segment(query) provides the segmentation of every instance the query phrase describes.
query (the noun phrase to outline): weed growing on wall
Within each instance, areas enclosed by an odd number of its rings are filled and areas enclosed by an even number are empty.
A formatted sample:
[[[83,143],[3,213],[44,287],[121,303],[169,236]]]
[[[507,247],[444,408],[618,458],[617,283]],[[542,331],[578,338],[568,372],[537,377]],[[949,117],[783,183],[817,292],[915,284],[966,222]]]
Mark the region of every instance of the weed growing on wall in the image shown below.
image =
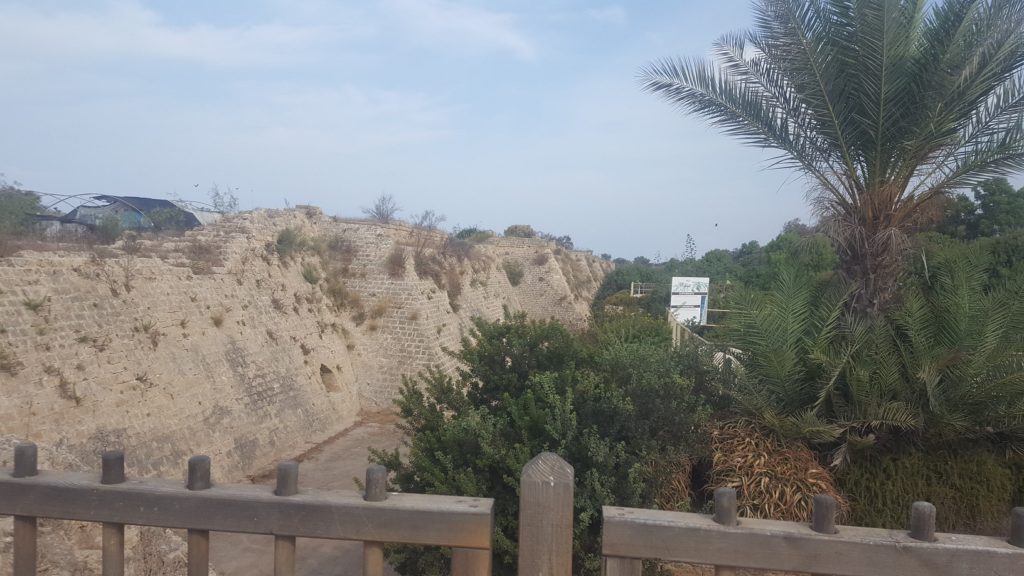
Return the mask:
[[[502,264],[502,267],[510,284],[514,287],[520,284],[525,274],[524,268],[521,262],[509,259],[505,259]]]

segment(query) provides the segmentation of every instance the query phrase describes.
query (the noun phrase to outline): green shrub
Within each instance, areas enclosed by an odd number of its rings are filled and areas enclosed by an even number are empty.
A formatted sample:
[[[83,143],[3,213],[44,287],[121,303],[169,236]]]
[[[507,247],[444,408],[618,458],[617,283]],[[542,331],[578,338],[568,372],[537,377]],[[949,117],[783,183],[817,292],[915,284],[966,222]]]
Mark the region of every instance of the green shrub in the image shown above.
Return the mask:
[[[277,253],[282,260],[288,259],[306,250],[309,245],[308,239],[299,231],[294,228],[289,227],[280,231],[277,236],[275,244],[275,248]]]
[[[521,262],[514,260],[507,259],[502,262],[502,267],[510,284],[514,287],[520,284],[525,274],[524,268]]]
[[[661,481],[680,480],[654,463],[680,460],[679,453],[695,447],[706,412],[687,381],[680,377],[665,322],[596,326],[591,333],[576,337],[558,323],[528,321],[523,313],[505,317],[504,322],[475,321],[473,331],[462,341],[462,351],[453,354],[463,367],[455,378],[434,368],[414,378],[405,378],[397,403],[409,436],[409,452],[373,452],[372,460],[385,465],[394,472],[394,488],[405,492],[457,494],[495,499],[494,575],[515,575],[519,477],[522,466],[540,451],[555,451],[575,467],[574,574],[595,575],[600,573],[600,512],[603,505],[653,506],[668,495],[686,494],[688,490],[667,490]],[[388,558],[401,574],[434,575],[448,574],[448,561],[442,551],[402,545],[388,548]],[[689,506],[669,496],[674,508]]]
[[[483,230],[476,227],[470,227],[458,230],[454,235],[456,239],[468,241],[472,244],[479,244],[495,236],[495,232],[488,230]]]
[[[537,236],[537,232],[530,225],[516,224],[517,225],[512,225],[506,228],[504,232],[504,236],[509,237],[529,238],[533,238]]]
[[[43,212],[39,198],[36,194],[21,190],[0,179],[0,237],[7,236],[17,236],[30,231],[33,221],[31,214],[38,214]]]
[[[322,278],[322,275],[320,271],[315,265],[309,264],[305,264],[302,269],[301,273],[306,282],[312,285],[318,284]]]
[[[1012,459],[986,445],[969,445],[907,449],[887,454],[868,454],[854,459],[840,471],[837,478],[841,488],[851,501],[848,524],[895,529],[907,529],[910,508],[913,501],[929,501],[937,507],[936,526],[938,531],[999,535],[1006,534],[1010,509],[1024,504],[1021,500],[1024,483],[1024,458],[1018,456]]]

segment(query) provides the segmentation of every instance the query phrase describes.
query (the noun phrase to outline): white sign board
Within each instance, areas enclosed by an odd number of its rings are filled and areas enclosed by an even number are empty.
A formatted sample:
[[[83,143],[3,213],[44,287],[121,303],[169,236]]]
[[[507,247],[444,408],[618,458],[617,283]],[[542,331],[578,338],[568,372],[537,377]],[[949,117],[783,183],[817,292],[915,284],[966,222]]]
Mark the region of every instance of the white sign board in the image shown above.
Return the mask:
[[[693,323],[703,325],[707,323],[709,278],[695,277],[672,277],[672,283],[670,301],[670,310],[676,321],[684,324]]]

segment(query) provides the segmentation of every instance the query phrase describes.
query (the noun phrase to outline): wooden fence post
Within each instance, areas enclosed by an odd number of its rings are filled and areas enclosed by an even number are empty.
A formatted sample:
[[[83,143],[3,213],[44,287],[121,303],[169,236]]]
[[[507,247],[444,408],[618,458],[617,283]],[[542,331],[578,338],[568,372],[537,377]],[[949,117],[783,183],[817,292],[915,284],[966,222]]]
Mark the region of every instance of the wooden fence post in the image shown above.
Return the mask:
[[[1015,507],[1011,513],[1011,526],[1009,542],[1012,545],[1020,548],[1024,548],[1024,507]]]
[[[13,576],[35,576],[37,560],[37,521],[35,517],[15,516],[14,521],[13,549],[14,563]],[[23,478],[32,477],[38,475],[37,450],[35,443],[25,442],[15,445],[14,469],[12,475],[16,478]]]
[[[837,506],[835,499],[832,496],[824,494],[814,495],[813,501],[811,529],[822,534],[833,534],[837,533],[835,525],[835,521]]]
[[[931,542],[935,540],[935,532],[936,510],[933,504],[926,502],[919,501],[912,504],[910,527],[910,537],[917,540],[927,542]]]
[[[737,494],[735,488],[726,488],[717,488],[714,492],[714,501],[713,520],[720,525],[733,527],[739,524],[738,517]],[[724,566],[715,566],[715,576],[735,576],[737,572],[734,567]]]
[[[643,568],[643,560],[633,558],[611,557],[606,557],[602,559],[603,564],[602,567],[603,576],[641,576]]]
[[[209,557],[210,535],[208,530],[193,530],[189,529],[187,533],[187,548],[188,552],[187,565],[187,576],[209,576]],[[206,490],[212,486],[211,477],[211,462],[209,456],[197,455],[190,458],[188,462],[188,473],[186,486],[187,490]]]
[[[553,452],[544,452],[535,457],[524,466],[521,477],[518,552],[518,575],[523,576],[571,576],[572,568],[574,474],[573,467]]]
[[[124,576],[124,525],[115,523],[102,523],[102,576]],[[125,460],[123,450],[105,451],[101,457],[101,484],[108,485],[119,484],[125,482]]]
[[[491,560],[492,550],[486,550],[459,548],[452,548],[451,576],[491,576]]]
[[[294,576],[295,570],[296,538],[292,536],[275,535],[274,576]],[[277,480],[274,493],[278,496],[285,497],[294,495],[298,493],[298,479],[299,465],[297,461],[286,461],[278,464],[277,471]]]
[[[816,532],[822,534],[832,535],[837,533],[835,522],[837,510],[837,504],[835,500],[832,496],[825,494],[820,494],[813,497],[812,516],[811,529]],[[823,574],[816,574],[813,576],[826,576]]]
[[[382,465],[372,465],[367,468],[366,474],[364,500],[372,502],[383,501],[387,499],[387,469]],[[363,545],[363,576],[384,576],[383,543],[365,541]]]

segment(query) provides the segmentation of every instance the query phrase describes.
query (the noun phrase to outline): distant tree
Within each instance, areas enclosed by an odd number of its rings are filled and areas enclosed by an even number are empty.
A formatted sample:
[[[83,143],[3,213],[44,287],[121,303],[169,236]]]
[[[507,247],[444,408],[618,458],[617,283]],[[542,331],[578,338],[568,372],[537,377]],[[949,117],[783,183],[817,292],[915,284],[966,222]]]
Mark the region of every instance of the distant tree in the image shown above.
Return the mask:
[[[603,254],[600,254],[601,259],[605,260],[606,261],[610,261],[612,260],[612,256],[610,254],[606,253],[601,253]]]
[[[651,260],[643,256],[638,256],[633,259],[633,263],[637,265],[645,266],[649,266],[651,264]]]
[[[941,233],[958,238],[967,239],[1002,235],[1014,230],[1024,228],[1024,187],[1016,191],[1006,178],[995,178],[986,181],[972,188],[972,197],[965,194],[958,194],[946,201],[942,220],[937,228]]]
[[[787,221],[783,226],[783,233],[791,233],[801,237],[809,236],[817,232],[816,231],[815,227],[805,224],[798,218]]]
[[[230,214],[237,213],[239,208],[239,201],[234,189],[229,186],[225,186],[223,190],[215,183],[211,187],[208,192],[211,204],[216,211],[226,214]]]
[[[973,188],[974,197],[978,206],[977,227],[979,236],[998,236],[1012,230],[1024,227],[1024,187],[1016,191],[1006,178],[997,178],[985,182]]]
[[[943,219],[937,227],[938,231],[949,236],[962,239],[973,238],[977,236],[977,218],[978,206],[968,194],[959,193],[952,196],[946,200]]]
[[[532,226],[523,224],[514,224],[516,225],[511,225],[505,229],[504,236],[509,237],[532,238],[536,237],[537,233]]]
[[[692,236],[688,233],[686,235],[683,254],[683,261],[691,261],[696,260],[696,252],[697,254],[696,244]]]
[[[11,236],[25,233],[29,230],[33,222],[32,215],[42,213],[43,209],[40,203],[40,198],[34,193],[20,189],[20,184],[16,181],[8,183],[0,173],[0,236]]]
[[[420,214],[413,216],[412,221],[413,226],[426,230],[433,230],[437,229],[439,225],[446,221],[446,217],[442,214],[436,213],[432,210],[426,210]]]
[[[382,194],[375,200],[374,205],[368,208],[362,208],[363,214],[368,218],[375,221],[386,224],[395,220],[401,209],[391,194]]]

